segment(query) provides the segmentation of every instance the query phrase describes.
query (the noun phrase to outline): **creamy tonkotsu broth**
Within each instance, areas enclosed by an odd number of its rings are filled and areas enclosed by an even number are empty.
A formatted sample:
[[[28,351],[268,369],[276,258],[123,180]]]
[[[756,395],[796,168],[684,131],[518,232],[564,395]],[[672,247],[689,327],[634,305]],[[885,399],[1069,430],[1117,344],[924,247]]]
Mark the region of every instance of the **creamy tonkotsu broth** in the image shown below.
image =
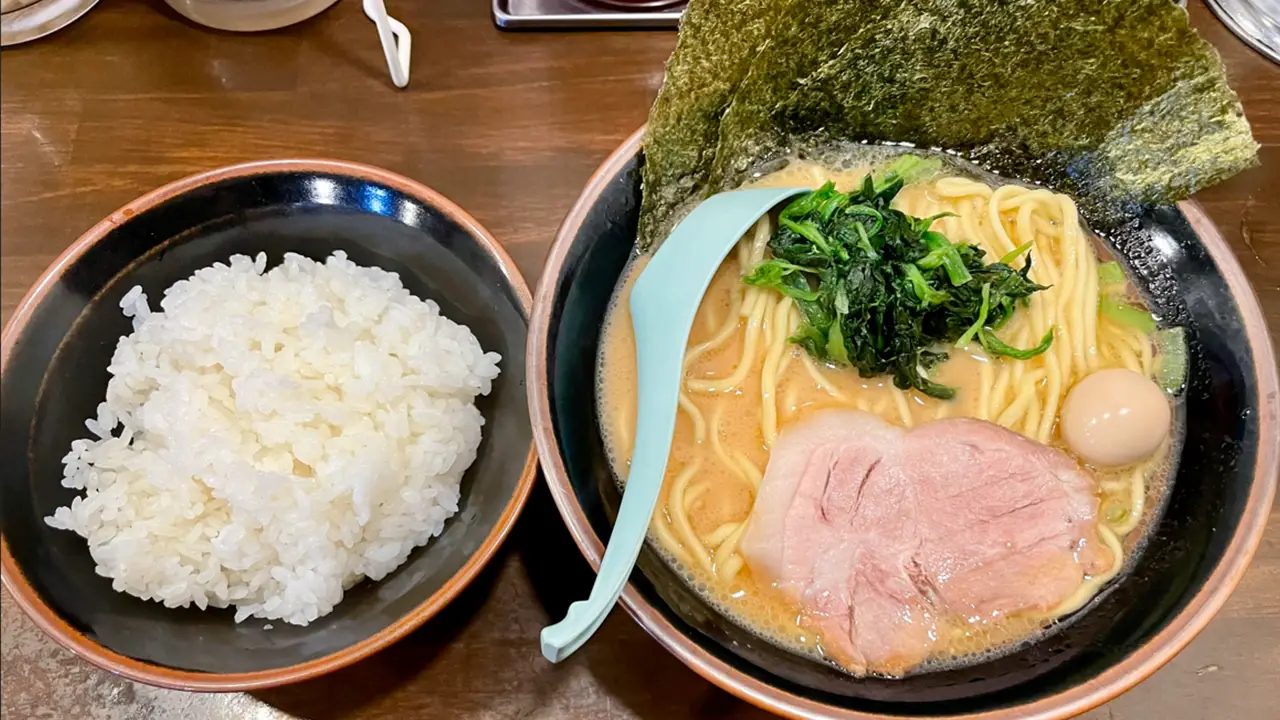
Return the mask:
[[[748,233],[720,267],[699,307],[689,339],[679,415],[651,539],[704,597],[740,624],[793,651],[832,661],[817,625],[803,606],[754,573],[738,548],[774,444],[785,427],[830,409],[860,409],[906,429],[949,416],[988,420],[1048,446],[1066,448],[1059,423],[1064,399],[1078,381],[1102,369],[1125,368],[1148,378],[1158,371],[1161,360],[1149,333],[1099,314],[1099,257],[1068,196],[1014,185],[993,186],[954,174],[905,186],[892,206],[916,218],[951,212],[932,226],[953,241],[978,245],[996,260],[1027,242],[1035,261],[1029,277],[1049,288],[1032,296],[1000,332],[1016,347],[1032,346],[1052,326],[1058,334],[1048,351],[1025,361],[988,356],[977,342],[949,350],[949,358],[932,371],[933,380],[959,390],[951,401],[895,387],[892,376],[864,378],[855,371],[814,361],[800,346],[787,342],[802,319],[793,301],[771,290],[742,283],[743,276],[767,257],[776,214]],[[1156,453],[1134,464],[1117,468],[1090,468],[1099,500],[1096,536],[1090,539],[1110,561],[1056,607],[989,618],[944,617],[938,624],[938,646],[923,666],[871,666],[867,671],[893,676],[954,661],[969,662],[1012,647],[1088,603],[1102,586],[1121,572],[1138,539],[1149,506],[1158,501],[1172,442],[1167,439]],[[626,299],[647,258],[640,256],[628,268],[606,318],[598,367],[598,408],[608,451],[617,477],[625,481],[634,439],[636,404],[635,346]],[[841,192],[857,187],[869,170],[865,167],[834,171],[812,162],[793,161],[754,184],[820,186],[830,179]]]

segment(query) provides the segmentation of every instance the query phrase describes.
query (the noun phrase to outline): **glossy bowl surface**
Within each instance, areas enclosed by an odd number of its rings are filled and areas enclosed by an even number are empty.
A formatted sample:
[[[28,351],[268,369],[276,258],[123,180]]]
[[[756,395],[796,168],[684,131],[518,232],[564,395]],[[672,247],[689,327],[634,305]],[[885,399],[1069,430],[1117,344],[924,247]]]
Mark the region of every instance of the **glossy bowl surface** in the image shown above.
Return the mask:
[[[343,162],[306,160],[253,163],[221,169],[175,182],[126,205],[83,235],[40,278],[5,326],[0,352],[2,506],[0,520],[4,585],[32,619],[61,644],[103,668],[150,684],[194,690],[248,690],[307,679],[354,662],[397,640],[434,615],[474,578],[508,534],[534,482],[535,463],[526,402],[524,357],[530,296],[515,265],[489,233],[458,207],[427,187],[380,169]],[[266,252],[270,267],[292,251],[321,261],[335,250],[344,250],[354,262],[397,272],[410,292],[437,302],[446,316],[471,328],[485,349],[502,354],[501,373],[490,394],[476,401],[487,422],[477,459],[463,478],[461,507],[442,532],[384,580],[357,584],[332,613],[304,627],[251,619],[235,624],[231,610],[170,609],[111,590],[111,580],[97,576],[83,537],[48,527],[42,520],[77,494],[61,486],[62,459],[106,393],[107,367],[118,338],[131,330],[117,304],[130,287],[141,284],[155,308],[167,286],[231,255]]]
[[[692,590],[647,546],[621,602],[649,633],[699,674],[752,703],[787,716],[853,718],[905,717],[1066,718],[1095,707],[1137,684],[1167,662],[1203,628],[1238,583],[1259,541],[1274,498],[1280,454],[1276,362],[1259,305],[1231,251],[1196,203],[1152,212],[1136,227],[1111,239],[1160,316],[1188,329],[1192,367],[1182,406],[1187,420],[1182,459],[1158,524],[1130,572],[1048,637],[995,660],[957,669],[916,674],[899,680],[857,679],[780,649],[725,619]],[[601,166],[566,219],[551,250],[536,299],[529,341],[530,403],[542,469],[561,514],[586,559],[597,568],[621,499],[603,447],[596,415],[595,380],[600,328],[618,277],[632,254],[640,199],[641,131],[632,136]]]

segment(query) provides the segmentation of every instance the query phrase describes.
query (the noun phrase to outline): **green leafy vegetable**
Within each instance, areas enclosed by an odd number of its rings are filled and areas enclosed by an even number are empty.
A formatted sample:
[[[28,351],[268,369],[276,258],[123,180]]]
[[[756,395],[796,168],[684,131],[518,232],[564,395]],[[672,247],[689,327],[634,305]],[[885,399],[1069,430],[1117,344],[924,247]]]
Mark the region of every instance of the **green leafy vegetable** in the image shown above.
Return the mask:
[[[954,342],[956,347],[965,347],[980,332],[984,329],[989,311],[989,306],[990,284],[983,284],[982,295],[982,302],[978,317],[965,333]]]
[[[1030,295],[1046,288],[1030,280],[1030,256],[1020,271],[1002,263],[984,264],[984,252],[976,246],[952,242],[942,234],[928,229],[936,218],[911,217],[889,206],[908,178],[930,171],[927,165],[908,161],[909,155],[895,161],[883,172],[868,176],[856,191],[840,194],[831,183],[793,199],[779,214],[779,226],[769,243],[773,258],[753,268],[744,280],[751,285],[773,289],[795,300],[804,318],[792,340],[818,360],[857,368],[862,376],[892,375],[896,386],[944,399],[954,397],[954,389],[931,381],[928,373],[948,355],[937,348],[978,338],[989,353],[1031,358],[1050,346],[1052,333],[1036,348],[1022,350],[1002,344],[989,328],[1001,328]]]
[[[1119,298],[1107,295],[1100,299],[1100,311],[1102,315],[1118,323],[1141,331],[1148,334],[1155,332],[1157,328],[1157,323],[1150,313],[1144,309],[1126,302],[1123,298]]]
[[[1015,248],[1000,259],[1000,262],[1004,264],[1009,265],[1022,255],[1030,250],[1033,244],[1033,241],[1029,241]]]
[[[1037,346],[1025,350],[1012,347],[1004,343],[990,330],[984,328],[981,334],[983,346],[990,354],[1009,357],[1020,360],[1027,360],[1043,353],[1051,346],[1054,336],[1054,329],[1050,328]]]

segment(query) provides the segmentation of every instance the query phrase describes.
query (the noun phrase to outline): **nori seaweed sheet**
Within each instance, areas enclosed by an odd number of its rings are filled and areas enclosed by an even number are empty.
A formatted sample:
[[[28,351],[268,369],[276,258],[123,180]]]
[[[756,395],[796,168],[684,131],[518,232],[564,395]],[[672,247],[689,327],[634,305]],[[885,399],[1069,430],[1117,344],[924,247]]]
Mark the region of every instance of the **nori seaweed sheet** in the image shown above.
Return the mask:
[[[1100,231],[1120,225],[1148,206],[1170,204],[1256,163],[1256,145],[1216,52],[1189,27],[1185,12],[1167,0],[752,0],[745,9],[724,0],[692,0],[662,93],[652,111],[646,149],[640,243],[644,248],[659,240],[688,207],[712,193],[740,185],[754,168],[785,155],[848,142],[899,142],[954,151],[1002,175],[1044,185],[1075,196],[1087,221]]]
[[[664,82],[650,113],[645,150],[646,161],[642,173],[644,188],[640,225],[640,236],[666,237],[671,227],[650,227],[655,218],[669,218],[672,210],[688,200],[708,196],[705,184],[716,153],[720,119],[759,49],[780,16],[794,0],[700,0],[689,5],[683,17],[676,49],[667,64]]]

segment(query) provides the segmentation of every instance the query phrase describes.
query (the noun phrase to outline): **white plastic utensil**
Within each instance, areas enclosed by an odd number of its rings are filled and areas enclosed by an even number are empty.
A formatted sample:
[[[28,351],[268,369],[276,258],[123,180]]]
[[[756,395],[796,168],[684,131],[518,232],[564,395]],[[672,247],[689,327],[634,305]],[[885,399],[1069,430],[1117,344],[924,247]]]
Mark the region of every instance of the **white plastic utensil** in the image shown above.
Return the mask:
[[[542,654],[550,661],[559,662],[578,649],[599,627],[619,597],[636,562],[653,515],[662,484],[674,430],[687,339],[701,298],[725,256],[758,219],[782,201],[808,191],[807,187],[743,189],[715,195],[698,205],[671,233],[641,273],[631,290],[630,305],[637,350],[638,406],[634,448],[630,469],[621,504],[594,584],[588,599],[571,604],[563,621],[543,629],[540,636]]]
[[[406,26],[397,20],[389,16],[383,0],[363,0],[363,10],[367,17],[375,23],[393,83],[398,88],[406,87],[409,80],[411,45],[411,35]]]

